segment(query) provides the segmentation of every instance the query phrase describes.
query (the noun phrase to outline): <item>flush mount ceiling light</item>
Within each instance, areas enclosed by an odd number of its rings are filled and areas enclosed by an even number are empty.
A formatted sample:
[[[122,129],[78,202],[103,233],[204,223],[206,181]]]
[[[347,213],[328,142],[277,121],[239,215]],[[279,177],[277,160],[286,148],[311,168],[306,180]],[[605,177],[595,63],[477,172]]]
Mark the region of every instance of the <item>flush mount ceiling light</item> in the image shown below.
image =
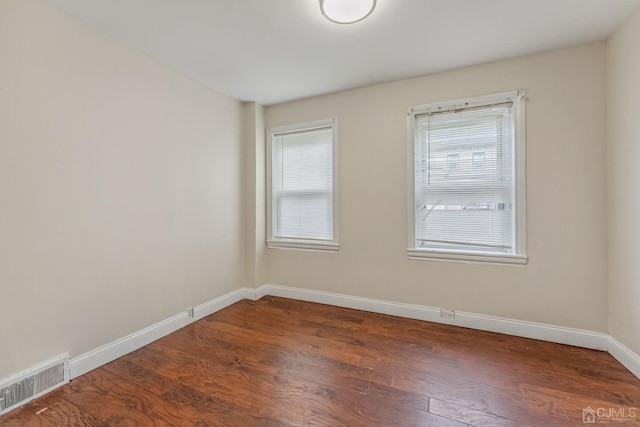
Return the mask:
[[[373,11],[376,5],[376,0],[319,0],[322,14],[329,20],[335,23],[342,24],[348,24],[360,21],[368,17]]]

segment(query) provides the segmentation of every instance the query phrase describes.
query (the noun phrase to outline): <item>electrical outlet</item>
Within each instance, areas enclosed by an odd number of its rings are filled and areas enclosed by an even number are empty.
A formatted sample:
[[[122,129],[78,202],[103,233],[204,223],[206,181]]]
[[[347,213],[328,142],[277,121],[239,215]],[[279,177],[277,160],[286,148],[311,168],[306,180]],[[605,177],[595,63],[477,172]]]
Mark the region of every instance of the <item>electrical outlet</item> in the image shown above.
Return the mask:
[[[449,310],[441,309],[441,317],[447,319],[455,319],[455,311],[451,310]]]
[[[193,319],[195,316],[194,308],[193,307],[189,307],[187,310],[187,314],[189,319]]]

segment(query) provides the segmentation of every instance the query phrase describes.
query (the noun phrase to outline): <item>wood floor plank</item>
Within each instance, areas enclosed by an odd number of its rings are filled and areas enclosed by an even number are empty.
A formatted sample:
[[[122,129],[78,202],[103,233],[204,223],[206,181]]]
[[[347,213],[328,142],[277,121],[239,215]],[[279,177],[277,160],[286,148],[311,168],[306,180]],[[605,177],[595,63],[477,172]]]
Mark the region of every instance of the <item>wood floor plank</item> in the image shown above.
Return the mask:
[[[429,408],[430,413],[465,422],[476,427],[511,427],[515,426],[522,427],[535,427],[521,422],[508,419],[470,408],[441,400],[431,398]]]
[[[20,407],[5,415],[0,416],[0,424],[4,427],[22,427],[26,426],[35,427],[48,427],[54,425],[50,423],[43,417],[37,415],[22,407]],[[56,424],[60,426],[65,424]]]
[[[590,407],[594,409],[600,408],[609,409],[624,410],[625,413],[636,412],[640,415],[640,406],[636,404],[627,404],[624,400],[608,399],[606,393],[601,393],[603,397],[587,397],[577,394],[544,387],[534,387],[527,385],[522,386],[528,396],[534,398],[540,397],[540,398],[552,400],[562,407],[569,420],[576,422],[582,422],[582,412],[585,408]],[[626,425],[640,425],[640,418],[636,424],[631,424],[631,420],[627,421]]]
[[[1,426],[118,426],[122,425],[235,426],[428,426],[461,427],[532,426],[559,427],[582,425],[582,411],[586,406],[637,410],[640,417],[640,381],[606,353],[498,334],[280,298],[265,297],[258,301],[241,301],[72,381],[54,392],[0,417]],[[622,425],[640,425],[639,417]]]
[[[563,427],[568,419],[561,405],[554,399],[547,396],[525,396],[508,392],[494,387],[452,378],[446,381],[436,381],[422,380],[418,378],[395,375],[393,386],[403,390],[413,390],[438,399],[449,404],[475,411],[488,414],[526,424],[536,425],[541,419],[545,419],[545,425],[549,427],[554,426]]]
[[[268,418],[272,415],[277,417],[281,421],[287,420],[298,425],[313,414],[306,408],[297,404],[301,391],[278,383],[274,378],[277,377],[276,372],[269,369],[261,369],[243,364],[229,365],[217,365],[203,362],[198,357],[180,349],[166,348],[159,352],[163,355],[152,358],[145,357],[136,361],[152,369],[157,369],[170,377],[170,381],[181,384],[194,390],[199,394],[209,395],[222,400],[246,413]],[[262,396],[266,399],[278,401],[278,406],[264,405],[263,399],[255,399]],[[173,392],[162,396],[166,398],[172,398]]]
[[[603,378],[597,378],[579,375],[574,373],[559,373],[556,371],[541,371],[537,379],[527,378],[522,379],[521,388],[525,395],[529,395],[531,390],[539,389],[541,388],[554,391],[563,395],[569,394],[577,398],[585,398],[595,400],[603,400],[623,404],[640,406],[640,380],[637,385],[631,384],[627,381],[619,382],[613,381]],[[629,372],[627,376],[634,377]]]
[[[65,399],[63,390],[57,390],[53,392],[27,404],[24,408],[32,412],[44,425],[57,426],[93,426],[101,424],[96,418],[87,412],[82,410],[76,405]]]

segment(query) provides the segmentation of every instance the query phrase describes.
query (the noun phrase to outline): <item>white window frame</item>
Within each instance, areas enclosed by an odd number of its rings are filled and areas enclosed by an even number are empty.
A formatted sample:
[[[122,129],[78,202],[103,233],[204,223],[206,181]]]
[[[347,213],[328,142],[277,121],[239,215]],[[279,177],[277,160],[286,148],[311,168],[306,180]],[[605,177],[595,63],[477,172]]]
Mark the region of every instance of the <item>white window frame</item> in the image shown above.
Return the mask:
[[[297,124],[273,127],[267,130],[267,166],[266,170],[267,188],[267,238],[266,243],[268,248],[304,249],[309,250],[330,251],[335,252],[339,250],[339,233],[338,214],[339,210],[338,201],[338,122],[336,118],[328,119]],[[309,131],[331,127],[332,131],[333,157],[333,186],[332,190],[333,204],[333,240],[278,238],[274,236],[275,222],[275,206],[273,198],[275,194],[273,178],[273,170],[274,164],[273,153],[275,148],[274,143],[275,137],[282,134]]]
[[[408,114],[407,139],[408,143],[408,245],[407,253],[410,259],[423,259],[489,263],[525,265],[528,260],[526,253],[526,145],[525,100],[526,96],[524,90],[512,91],[464,99],[420,105],[409,109]],[[415,126],[416,116],[435,111],[444,111],[502,103],[508,101],[513,101],[515,127],[514,132],[514,181],[515,222],[514,226],[515,240],[515,250],[513,254],[502,254],[454,250],[449,250],[426,248],[415,248]]]

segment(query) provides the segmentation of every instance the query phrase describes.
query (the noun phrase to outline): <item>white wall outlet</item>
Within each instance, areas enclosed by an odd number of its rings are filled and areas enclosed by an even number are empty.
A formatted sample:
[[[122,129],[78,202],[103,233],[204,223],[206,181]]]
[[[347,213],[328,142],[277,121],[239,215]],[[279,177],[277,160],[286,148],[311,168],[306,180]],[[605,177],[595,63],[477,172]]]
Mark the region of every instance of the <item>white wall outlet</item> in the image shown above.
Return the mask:
[[[189,319],[193,319],[195,316],[195,312],[193,307],[189,307],[187,310],[187,314]]]
[[[442,318],[449,319],[455,319],[455,311],[451,310],[450,310],[441,309],[441,313],[440,314]]]

